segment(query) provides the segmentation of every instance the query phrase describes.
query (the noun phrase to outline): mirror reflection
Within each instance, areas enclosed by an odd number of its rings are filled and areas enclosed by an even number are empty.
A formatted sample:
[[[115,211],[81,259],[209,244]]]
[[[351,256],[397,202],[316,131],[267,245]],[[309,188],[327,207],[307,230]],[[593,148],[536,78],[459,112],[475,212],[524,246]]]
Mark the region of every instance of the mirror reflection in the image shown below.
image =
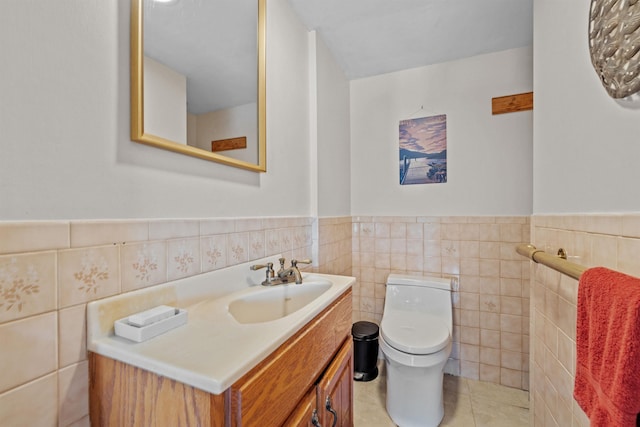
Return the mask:
[[[231,0],[213,1],[191,0],[132,0],[132,140],[174,151],[255,171],[265,171],[265,69],[264,65],[265,21],[265,0]]]

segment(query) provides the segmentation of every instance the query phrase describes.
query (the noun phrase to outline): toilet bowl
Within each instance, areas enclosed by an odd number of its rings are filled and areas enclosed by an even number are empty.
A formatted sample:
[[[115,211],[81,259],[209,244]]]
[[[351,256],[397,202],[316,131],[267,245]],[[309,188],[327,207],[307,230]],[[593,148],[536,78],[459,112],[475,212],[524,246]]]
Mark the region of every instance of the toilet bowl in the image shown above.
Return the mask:
[[[443,383],[444,367],[451,353],[452,343],[452,324],[451,279],[391,274],[387,278],[386,299],[380,329],[380,348],[384,356],[387,379],[387,392],[386,409],[392,420],[400,427],[426,427],[437,426],[444,416],[443,395]]]

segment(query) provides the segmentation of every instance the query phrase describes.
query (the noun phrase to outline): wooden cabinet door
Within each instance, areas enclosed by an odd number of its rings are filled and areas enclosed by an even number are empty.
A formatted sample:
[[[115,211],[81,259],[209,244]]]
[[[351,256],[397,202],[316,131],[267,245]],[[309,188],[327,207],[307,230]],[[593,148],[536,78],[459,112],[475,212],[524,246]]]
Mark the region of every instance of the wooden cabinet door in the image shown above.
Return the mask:
[[[320,381],[317,388],[318,396],[318,410],[320,417],[320,422],[323,427],[353,427],[353,346],[350,336],[344,343],[333,361]]]
[[[231,411],[231,427],[243,427],[282,426],[288,419],[291,413],[297,409],[299,401],[306,396],[306,392],[314,385],[327,366],[331,366],[332,356],[350,334],[352,314],[352,294],[350,289],[329,307],[309,323],[307,327],[300,331],[230,387]]]
[[[313,387],[301,401],[294,411],[283,425],[283,427],[310,427],[319,426],[319,417],[317,413],[317,394],[316,387]],[[316,419],[316,424],[312,421]]]

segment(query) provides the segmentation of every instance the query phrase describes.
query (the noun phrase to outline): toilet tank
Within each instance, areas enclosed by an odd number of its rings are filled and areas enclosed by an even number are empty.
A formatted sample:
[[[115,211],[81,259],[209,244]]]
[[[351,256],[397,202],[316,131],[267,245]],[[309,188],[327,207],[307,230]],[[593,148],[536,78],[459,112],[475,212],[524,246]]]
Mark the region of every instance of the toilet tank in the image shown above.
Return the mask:
[[[452,279],[426,276],[413,276],[398,274],[389,274],[387,281],[386,296],[384,309],[385,313],[397,310],[408,311],[416,311],[425,312],[441,318],[449,327],[452,331],[452,301],[451,297],[452,283]]]

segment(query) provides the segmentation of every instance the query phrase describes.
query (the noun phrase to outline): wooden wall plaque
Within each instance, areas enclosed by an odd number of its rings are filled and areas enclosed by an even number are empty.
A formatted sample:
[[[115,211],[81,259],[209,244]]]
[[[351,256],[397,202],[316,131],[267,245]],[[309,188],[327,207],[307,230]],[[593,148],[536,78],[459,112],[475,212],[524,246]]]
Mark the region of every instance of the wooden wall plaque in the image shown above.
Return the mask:
[[[524,93],[493,98],[492,99],[492,115],[507,113],[530,110],[533,110],[533,92]]]
[[[238,149],[242,149],[247,147],[246,138],[245,136],[241,137],[231,138],[226,139],[211,141],[211,148],[212,152],[229,150]]]

